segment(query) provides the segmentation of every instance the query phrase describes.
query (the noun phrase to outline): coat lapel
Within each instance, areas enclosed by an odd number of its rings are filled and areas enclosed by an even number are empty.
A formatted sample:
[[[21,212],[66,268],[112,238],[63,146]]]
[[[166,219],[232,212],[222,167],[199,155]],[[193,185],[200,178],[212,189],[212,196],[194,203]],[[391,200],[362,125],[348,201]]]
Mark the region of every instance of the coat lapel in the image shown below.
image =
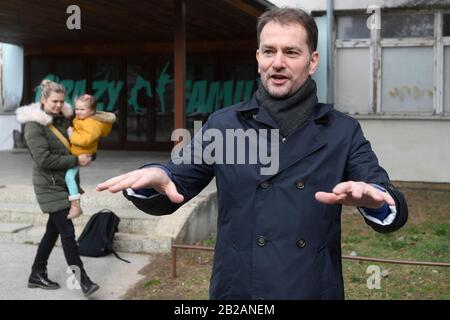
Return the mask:
[[[327,146],[327,141],[322,135],[322,125],[326,125],[329,121],[328,114],[332,109],[332,105],[318,104],[312,118],[286,138],[284,142],[280,140],[279,149],[279,169],[277,173],[271,176],[266,176],[260,181],[268,180],[281,173],[296,163]]]
[[[319,103],[316,107],[311,118],[303,125],[286,138],[284,142],[280,141],[278,148],[279,152],[279,169],[277,173],[273,175],[262,176],[261,182],[272,178],[308,156],[320,150],[326,146],[327,142],[321,133],[322,125],[327,124],[329,120],[328,113],[334,108],[330,105]],[[263,108],[259,108],[254,98],[249,103],[240,107],[238,111],[248,115],[245,118],[253,117],[253,120],[272,128],[277,128],[277,125],[267,112]]]
[[[296,130],[296,131],[286,138],[285,142],[280,142],[279,161],[280,164],[278,174],[310,155],[325,147],[326,142],[321,135],[319,128],[312,119],[303,126]]]

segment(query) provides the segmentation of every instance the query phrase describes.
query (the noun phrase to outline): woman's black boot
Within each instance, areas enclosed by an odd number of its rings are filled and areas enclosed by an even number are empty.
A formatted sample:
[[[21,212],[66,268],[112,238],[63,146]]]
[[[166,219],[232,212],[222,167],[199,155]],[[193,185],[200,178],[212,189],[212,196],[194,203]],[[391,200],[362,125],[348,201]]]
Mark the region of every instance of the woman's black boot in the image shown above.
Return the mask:
[[[57,283],[48,279],[47,272],[46,268],[38,270],[33,270],[29,278],[28,283],[28,288],[40,288],[50,290],[60,289],[60,285]]]
[[[99,285],[96,284],[90,280],[85,271],[86,270],[82,270],[81,273],[81,278],[80,285],[83,293],[85,297],[88,297],[100,288]]]

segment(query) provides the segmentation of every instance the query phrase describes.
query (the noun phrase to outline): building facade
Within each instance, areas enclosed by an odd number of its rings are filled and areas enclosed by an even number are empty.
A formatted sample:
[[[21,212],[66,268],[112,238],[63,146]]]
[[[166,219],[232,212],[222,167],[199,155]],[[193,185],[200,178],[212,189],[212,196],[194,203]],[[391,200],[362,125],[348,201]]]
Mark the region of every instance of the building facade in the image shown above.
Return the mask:
[[[8,42],[23,50],[21,55],[23,72],[21,103],[26,104],[40,100],[40,92],[38,87],[42,79],[46,78],[63,84],[67,91],[66,100],[71,104],[78,95],[89,93],[97,97],[97,109],[114,112],[119,120],[114,126],[110,135],[101,141],[101,148],[124,150],[170,150],[173,146],[171,134],[175,127],[186,127],[192,129],[194,120],[204,120],[213,112],[219,109],[250,98],[255,90],[258,78],[255,55],[256,45],[256,18],[272,4],[264,0],[221,0],[213,2],[204,0],[188,1],[184,0],[133,2],[117,0],[106,3],[98,1],[60,1],[55,6],[53,1],[36,4],[18,0],[8,1],[0,10],[11,19],[0,23],[0,42]],[[66,24],[70,22],[69,8],[72,2],[78,4],[80,29],[70,30]],[[181,108],[176,109],[176,98],[182,95]],[[7,87],[12,84],[11,77],[6,77]],[[9,115],[4,112],[0,117],[5,119]],[[47,19],[54,14],[54,20]]]
[[[319,34],[323,42],[331,39],[331,58],[324,49],[320,52],[322,67],[330,57],[331,68],[322,70],[323,75],[317,86],[324,88],[325,97],[329,94],[325,80],[331,77],[334,81],[332,99],[336,109],[349,114],[359,120],[381,163],[389,172],[392,179],[407,181],[450,182],[450,0],[425,1],[403,0],[363,0],[359,1],[345,0],[332,1],[322,0],[315,1],[297,0],[293,5],[309,10],[319,22]],[[332,3],[333,22],[331,28],[327,28],[327,9]]]
[[[40,94],[35,88],[44,77],[63,83],[67,89],[69,102],[86,91],[98,97],[99,109],[115,112],[119,119],[110,136],[101,143],[102,148],[138,150],[171,150],[171,131],[178,126],[174,118],[181,117],[185,127],[192,128],[193,120],[205,120],[210,113],[239,101],[250,99],[256,87],[257,79],[255,28],[257,17],[272,4],[264,1],[234,1],[222,0],[212,3],[205,0],[186,1],[184,81],[183,85],[182,110],[176,107],[177,56],[177,46],[171,42],[178,27],[174,15],[167,14],[176,8],[170,2],[147,1],[145,7],[130,9],[130,3],[116,0],[107,9],[89,5],[87,1],[79,1],[82,15],[80,31],[68,31],[49,23],[44,27],[56,30],[50,40],[45,31],[37,34],[31,22],[22,27],[29,33],[14,27],[14,19],[1,26],[0,41],[14,43],[23,49],[22,104],[35,101]],[[389,172],[393,180],[435,182],[450,182],[450,58],[450,0],[338,0],[295,0],[287,3],[309,10],[316,19],[319,29],[320,68],[315,76],[320,101],[335,103],[335,108],[359,120],[381,163]],[[2,148],[12,148],[12,130],[18,126],[10,112],[1,112],[0,117],[0,141],[8,141]],[[64,22],[67,16],[64,10],[70,1],[62,1],[59,9],[60,20]],[[39,7],[34,8],[42,19],[55,12]],[[5,5],[10,16],[18,12],[17,7]],[[39,21],[25,12],[22,21]],[[330,28],[326,12],[330,7],[333,19]],[[97,13],[96,19],[88,16],[85,11]],[[121,14],[120,6],[129,10],[128,15]],[[5,1],[16,4],[22,1]]]

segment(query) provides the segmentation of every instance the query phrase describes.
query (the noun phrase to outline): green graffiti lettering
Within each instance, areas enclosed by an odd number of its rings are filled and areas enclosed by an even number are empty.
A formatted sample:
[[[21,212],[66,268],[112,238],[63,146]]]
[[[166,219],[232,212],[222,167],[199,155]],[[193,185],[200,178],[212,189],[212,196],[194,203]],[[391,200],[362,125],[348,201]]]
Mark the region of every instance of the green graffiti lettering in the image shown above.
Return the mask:
[[[209,90],[208,95],[206,106],[206,108],[201,110],[200,112],[205,113],[210,113],[217,110],[222,106],[223,96],[223,91],[221,88],[221,82],[217,81],[211,83]]]
[[[65,101],[68,103],[72,104],[72,100],[71,102],[70,96],[74,88],[74,81],[72,80],[67,79],[65,80],[60,81],[60,84],[64,86],[66,90]]]
[[[190,99],[192,86],[192,80],[186,80],[185,83],[185,105],[187,111],[187,109],[188,103]]]
[[[117,100],[124,83],[123,81],[117,81],[116,83],[113,81],[109,82],[104,80],[94,81],[92,86],[94,91],[96,92],[94,95],[98,102],[97,105],[97,110],[102,111],[106,110],[107,111],[113,111],[115,108]],[[108,94],[108,104],[106,107],[104,103],[99,101],[106,101],[104,95],[106,91]]]
[[[243,97],[241,101],[250,100],[252,96],[253,92],[254,81],[252,80],[248,80],[250,81],[246,81],[245,86],[244,93]]]
[[[97,110],[100,111],[104,111],[105,109],[104,104],[100,98],[101,97],[102,97],[107,90],[108,82],[109,81],[101,80],[99,81],[95,81],[92,83],[92,87],[95,92],[94,96],[97,101]]]
[[[241,80],[236,82],[236,87],[235,87],[233,103],[237,103],[241,101],[244,87],[245,83],[246,82]]]
[[[194,82],[190,95],[189,101],[187,107],[186,113],[199,112],[206,104],[206,97],[207,81],[205,80],[200,80],[202,81],[198,81]]]
[[[117,81],[115,85],[113,81],[108,83],[109,103],[106,109],[108,111],[113,111],[115,108],[117,100],[119,96],[121,90],[125,82],[121,81]]]
[[[158,96],[161,103],[161,112],[165,114],[165,100],[164,93],[165,95],[166,85],[167,85],[173,82],[173,81],[170,77],[170,73],[169,75],[166,71],[169,66],[169,61],[165,66],[161,72],[157,81],[157,86],[155,90],[156,91]],[[171,111],[173,111],[173,106],[172,104],[170,112]]]
[[[186,80],[185,84],[186,106],[186,113],[200,112],[206,114],[213,112],[223,107],[229,106],[244,100],[250,100],[253,93],[254,80],[250,80],[246,81],[242,80],[236,81],[230,80],[222,82],[216,81],[209,84],[209,91],[207,80],[202,80],[198,81]],[[113,111],[116,107],[119,95],[124,86],[124,81],[113,81],[100,80],[92,82],[92,87],[94,95],[98,102],[96,107],[100,111]],[[80,96],[86,92],[87,84],[87,80],[81,80],[75,81],[68,79],[61,81],[56,75],[50,74],[44,78],[63,84],[66,89],[66,101],[72,104],[76,97]],[[144,107],[138,105],[138,95],[140,90],[144,89],[147,97],[153,97],[151,83],[138,74],[135,83],[130,93],[130,97],[127,102],[133,109],[134,113],[139,113]],[[167,86],[174,81],[167,72],[170,63],[167,63],[162,70],[157,81],[157,86],[155,90],[161,103],[161,113],[173,111],[173,103],[166,108],[165,95]],[[38,86],[36,89],[35,102],[40,101],[41,94],[41,90]]]
[[[145,92],[147,97],[152,97],[151,86],[149,82],[139,75],[136,80],[136,82],[131,91],[130,98],[127,103],[132,106],[135,113],[139,113],[142,108],[138,105],[137,99],[139,90],[145,88]]]
[[[233,85],[234,81],[233,81],[229,80],[231,81],[226,81],[224,82],[222,87],[223,89],[223,105],[221,106],[228,106],[233,104]]]
[[[73,106],[75,98],[80,96],[86,93],[86,87],[87,81],[85,80],[80,80],[76,81],[72,94],[72,96],[71,100]]]

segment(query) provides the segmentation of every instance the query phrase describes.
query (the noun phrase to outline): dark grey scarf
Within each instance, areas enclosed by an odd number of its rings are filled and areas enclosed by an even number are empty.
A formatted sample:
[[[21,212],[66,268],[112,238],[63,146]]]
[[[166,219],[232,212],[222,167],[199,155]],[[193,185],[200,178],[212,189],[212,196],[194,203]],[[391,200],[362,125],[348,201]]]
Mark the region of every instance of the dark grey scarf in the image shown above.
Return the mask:
[[[310,76],[299,90],[290,97],[278,99],[271,97],[260,80],[258,89],[255,93],[255,97],[259,105],[263,107],[266,110],[279,126],[281,136],[286,137],[305,122],[313,112],[315,106],[318,102],[316,83]]]

